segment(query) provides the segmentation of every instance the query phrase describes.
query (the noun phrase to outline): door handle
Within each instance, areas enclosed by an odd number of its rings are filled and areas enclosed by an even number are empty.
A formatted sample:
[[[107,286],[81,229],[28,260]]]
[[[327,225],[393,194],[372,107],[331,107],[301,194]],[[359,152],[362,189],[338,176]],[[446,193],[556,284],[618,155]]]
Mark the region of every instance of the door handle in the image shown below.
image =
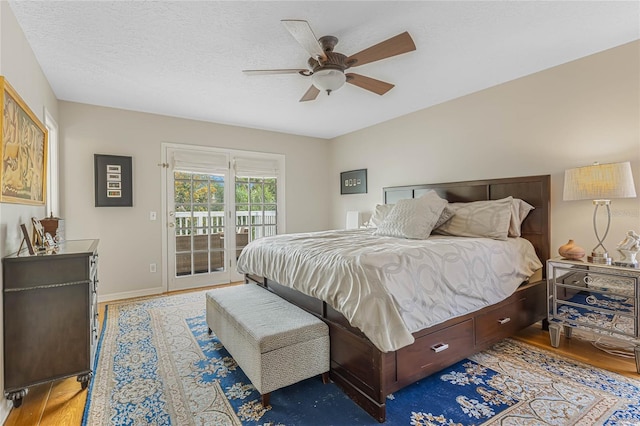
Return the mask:
[[[171,222],[167,225],[170,227],[174,227],[176,225],[172,222]]]

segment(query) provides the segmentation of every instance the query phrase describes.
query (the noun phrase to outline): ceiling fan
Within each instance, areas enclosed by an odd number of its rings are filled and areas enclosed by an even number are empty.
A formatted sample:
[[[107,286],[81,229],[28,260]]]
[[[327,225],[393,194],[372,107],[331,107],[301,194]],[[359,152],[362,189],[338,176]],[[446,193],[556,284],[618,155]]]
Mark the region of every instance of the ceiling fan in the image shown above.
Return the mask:
[[[302,97],[299,102],[315,100],[321,91],[326,91],[328,95],[333,91],[339,89],[346,82],[380,95],[384,94],[395,86],[389,83],[354,73],[344,73],[347,69],[416,50],[415,45],[409,33],[405,32],[381,42],[350,56],[335,52],[334,48],[338,41],[336,37],[328,35],[317,39],[307,21],[303,20],[281,20],[285,27],[298,42],[311,56],[308,60],[308,68],[298,69],[243,70],[244,74],[255,75],[282,74],[291,74],[296,73],[306,77],[311,77],[312,85]]]

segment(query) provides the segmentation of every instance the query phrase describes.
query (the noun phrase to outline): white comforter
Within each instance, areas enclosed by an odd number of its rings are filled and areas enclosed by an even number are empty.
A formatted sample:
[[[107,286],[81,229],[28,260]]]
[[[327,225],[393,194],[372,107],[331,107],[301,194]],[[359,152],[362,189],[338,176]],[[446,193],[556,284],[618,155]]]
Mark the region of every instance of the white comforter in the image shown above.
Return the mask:
[[[272,280],[324,301],[345,316],[352,326],[359,328],[382,352],[393,351],[414,342],[413,332],[477,310],[483,307],[503,300],[512,294],[518,286],[542,266],[530,242],[521,238],[510,238],[506,241],[478,238],[432,236],[426,240],[413,240],[374,236],[369,229],[276,235],[255,240],[245,247],[237,263],[239,272],[255,274]]]

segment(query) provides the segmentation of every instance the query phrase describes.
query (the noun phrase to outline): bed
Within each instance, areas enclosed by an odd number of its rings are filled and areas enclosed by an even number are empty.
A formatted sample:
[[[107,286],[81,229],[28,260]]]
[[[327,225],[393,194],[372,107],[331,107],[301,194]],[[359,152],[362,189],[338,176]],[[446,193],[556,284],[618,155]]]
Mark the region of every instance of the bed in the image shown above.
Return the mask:
[[[391,341],[388,346],[374,338],[368,330],[365,336],[366,324],[360,328],[352,326],[353,319],[347,311],[348,321],[343,306],[338,307],[278,282],[274,277],[279,274],[260,274],[245,268],[246,282],[260,285],[292,303],[316,315],[328,324],[330,332],[331,352],[331,379],[344,390],[346,394],[379,422],[385,422],[387,395],[459,361],[528,326],[546,318],[546,287],[544,261],[549,258],[550,233],[549,224],[550,200],[550,179],[548,175],[461,182],[390,187],[383,189],[383,204],[395,204],[403,200],[421,198],[432,190],[451,203],[467,203],[486,200],[500,200],[510,196],[523,200],[535,208],[526,216],[521,226],[521,237],[530,243],[542,265],[537,274],[516,285],[516,290],[504,299],[485,307],[448,319],[440,320],[426,328],[411,332],[408,340],[401,332],[388,334]]]

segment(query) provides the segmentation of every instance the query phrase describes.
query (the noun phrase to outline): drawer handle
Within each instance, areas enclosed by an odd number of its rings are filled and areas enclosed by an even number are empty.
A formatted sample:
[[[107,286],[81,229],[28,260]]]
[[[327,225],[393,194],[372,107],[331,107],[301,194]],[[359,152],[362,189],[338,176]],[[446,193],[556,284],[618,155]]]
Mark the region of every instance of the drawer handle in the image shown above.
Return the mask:
[[[598,299],[593,295],[588,295],[585,300],[587,304],[594,305],[598,302]]]
[[[511,321],[510,317],[505,317],[497,320],[499,324],[505,324]]]
[[[444,343],[439,343],[432,345],[431,348],[435,353],[441,352],[449,348],[449,345]]]

